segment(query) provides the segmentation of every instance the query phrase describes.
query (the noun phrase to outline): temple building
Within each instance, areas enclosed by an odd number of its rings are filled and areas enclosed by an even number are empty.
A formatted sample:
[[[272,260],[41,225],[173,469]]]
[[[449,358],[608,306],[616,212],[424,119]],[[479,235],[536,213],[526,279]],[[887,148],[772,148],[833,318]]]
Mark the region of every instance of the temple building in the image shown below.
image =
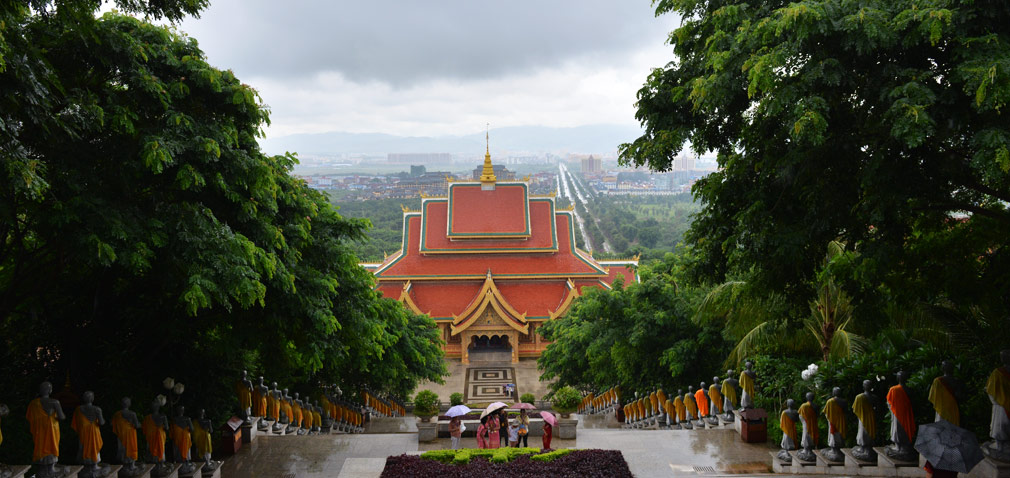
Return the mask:
[[[404,209],[402,248],[381,263],[362,264],[374,273],[378,289],[384,297],[400,301],[414,312],[431,316],[440,327],[447,357],[469,363],[471,353],[487,350],[508,351],[514,364],[522,357],[538,357],[546,346],[535,330],[545,322],[564,315],[584,287],[609,288],[618,276],[624,276],[625,282],[636,281],[637,260],[598,260],[576,247],[573,211],[557,209],[554,194],[540,196],[529,194],[527,180],[498,180],[488,152],[478,180],[448,182],[445,196],[422,196],[420,211]]]

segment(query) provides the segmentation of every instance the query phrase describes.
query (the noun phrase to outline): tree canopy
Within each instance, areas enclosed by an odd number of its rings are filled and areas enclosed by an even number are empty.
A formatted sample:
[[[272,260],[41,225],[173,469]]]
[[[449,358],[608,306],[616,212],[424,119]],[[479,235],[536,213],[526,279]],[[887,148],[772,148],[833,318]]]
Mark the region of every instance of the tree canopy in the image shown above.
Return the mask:
[[[374,292],[372,275],[358,265],[346,243],[364,236],[365,221],[340,217],[324,196],[290,175],[295,156],[265,156],[256,144],[269,115],[254,89],[207,63],[195,40],[164,27],[113,12],[94,19],[98,1],[0,5],[4,31],[0,45],[0,183],[0,372],[12,406],[26,405],[42,378],[61,384],[66,376],[77,394],[93,388],[100,403],[113,404],[123,395],[133,395],[135,404],[148,403],[164,375],[183,380],[199,405],[219,415],[232,409],[232,383],[243,368],[298,389],[334,383],[406,396],[420,379],[439,380],[445,372],[437,329],[430,318],[415,315]],[[207,3],[195,0],[159,2],[117,1],[124,10],[174,20],[196,12]]]
[[[716,151],[720,170],[697,182],[692,191],[703,205],[687,236],[699,259],[692,269],[701,279],[719,283],[734,271],[751,272],[760,287],[785,293],[798,310],[804,308],[825,243],[838,239],[860,253],[847,278],[860,300],[947,303],[962,317],[971,308],[992,320],[1008,316],[1008,300],[1001,284],[1010,282],[1010,252],[1004,232],[1010,224],[1010,123],[1003,114],[1010,95],[1010,6],[1000,1],[881,0],[877,1],[802,0],[797,2],[660,0],[656,14],[679,13],[683,22],[669,37],[676,59],[651,74],[639,94],[637,117],[646,130],[640,138],[621,146],[621,160],[663,171],[686,145],[699,152]]]

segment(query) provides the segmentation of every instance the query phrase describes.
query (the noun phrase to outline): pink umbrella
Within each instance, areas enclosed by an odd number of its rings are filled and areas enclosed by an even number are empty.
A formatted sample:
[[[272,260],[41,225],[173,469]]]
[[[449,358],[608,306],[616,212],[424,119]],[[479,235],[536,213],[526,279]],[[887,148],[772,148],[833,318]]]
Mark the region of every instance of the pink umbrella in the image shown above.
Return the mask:
[[[546,422],[552,426],[552,427],[556,426],[557,422],[557,420],[555,416],[550,412],[543,411],[545,412],[541,412],[541,416],[544,420]]]
[[[531,404],[523,402],[519,402],[512,405],[509,409],[521,409],[534,410],[536,407]]]

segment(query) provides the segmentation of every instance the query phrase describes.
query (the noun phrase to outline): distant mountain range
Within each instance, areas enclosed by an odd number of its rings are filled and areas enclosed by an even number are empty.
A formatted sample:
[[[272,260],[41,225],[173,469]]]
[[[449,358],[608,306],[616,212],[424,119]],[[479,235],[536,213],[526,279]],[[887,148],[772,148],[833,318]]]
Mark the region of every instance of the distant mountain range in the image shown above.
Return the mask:
[[[309,154],[375,154],[398,153],[480,153],[484,148],[485,140],[483,132],[460,136],[408,137],[377,133],[360,133],[331,132],[316,134],[297,134],[261,140],[261,147],[267,154],[280,154],[287,151]],[[562,128],[535,126],[505,127],[490,130],[491,146],[492,151],[506,151],[514,153],[600,153],[615,152],[619,144],[633,141],[642,133],[638,126],[604,124]]]

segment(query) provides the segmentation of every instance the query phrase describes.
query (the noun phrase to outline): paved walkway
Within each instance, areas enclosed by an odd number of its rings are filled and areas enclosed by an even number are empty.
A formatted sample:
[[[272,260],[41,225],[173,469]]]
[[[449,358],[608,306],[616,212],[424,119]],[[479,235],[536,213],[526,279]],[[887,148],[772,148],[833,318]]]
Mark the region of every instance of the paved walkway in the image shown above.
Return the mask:
[[[739,435],[731,429],[697,430],[656,430],[580,429],[576,440],[553,439],[554,448],[593,448],[621,450],[633,474],[638,478],[690,476],[721,474],[761,474],[770,472],[769,446],[740,443]],[[388,434],[328,435],[318,436],[260,436],[252,447],[247,446],[221,468],[223,478],[279,477],[284,478],[314,478],[318,477],[363,478],[379,477],[387,456],[408,453],[418,453],[431,449],[449,448],[449,439],[443,439],[419,445],[414,433]],[[476,447],[475,438],[464,438],[463,447]],[[530,440],[530,446],[540,446],[539,436]]]
[[[505,368],[514,369],[515,379],[518,394],[533,393],[538,401],[549,391],[548,387],[551,382],[543,382],[539,380],[540,374],[537,368],[535,359],[523,358],[516,365],[509,362],[475,362],[465,366],[458,360],[445,359],[450,376],[445,377],[445,384],[438,384],[430,382],[424,382],[418,385],[417,391],[427,389],[433,391],[444,404],[448,404],[451,393],[458,392],[462,393],[466,387],[467,368]],[[474,399],[483,402],[491,401],[487,398]]]

